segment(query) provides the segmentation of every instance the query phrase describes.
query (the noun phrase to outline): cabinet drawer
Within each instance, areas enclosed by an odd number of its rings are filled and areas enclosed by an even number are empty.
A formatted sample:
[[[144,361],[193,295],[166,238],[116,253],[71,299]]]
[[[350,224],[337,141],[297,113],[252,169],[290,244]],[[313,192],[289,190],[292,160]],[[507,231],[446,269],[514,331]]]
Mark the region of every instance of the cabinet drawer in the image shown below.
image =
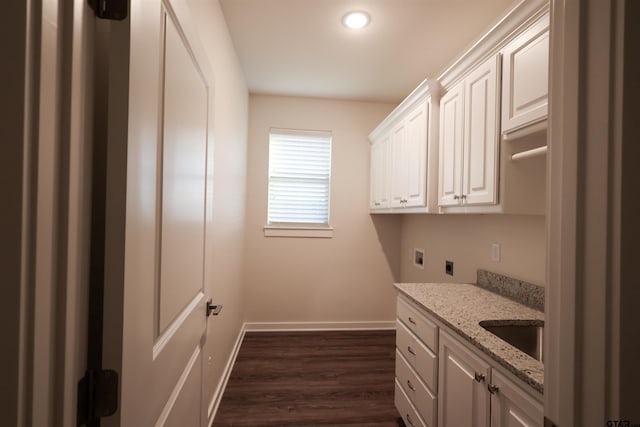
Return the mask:
[[[395,385],[394,403],[397,409],[407,427],[427,427],[418,414],[416,410],[410,401],[410,400],[396,378]]]
[[[437,328],[435,324],[427,319],[405,300],[398,298],[397,303],[397,317],[413,332],[414,332],[433,353],[437,353]]]
[[[424,345],[421,341],[416,338],[402,322],[397,321],[396,341],[396,345],[398,349],[428,387],[432,390],[437,391],[437,358],[435,354]]]
[[[406,360],[398,350],[396,350],[396,376],[397,380],[401,385],[406,394],[414,405],[417,411],[428,426],[435,426],[436,401],[435,397],[424,383],[419,379],[417,375]]]

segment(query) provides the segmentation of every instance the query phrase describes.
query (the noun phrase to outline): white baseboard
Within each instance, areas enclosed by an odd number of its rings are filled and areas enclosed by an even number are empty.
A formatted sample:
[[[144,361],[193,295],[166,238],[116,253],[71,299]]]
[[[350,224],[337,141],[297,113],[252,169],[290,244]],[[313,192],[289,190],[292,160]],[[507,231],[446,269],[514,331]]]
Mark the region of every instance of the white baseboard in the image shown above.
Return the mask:
[[[289,331],[308,331],[355,330],[387,330],[396,328],[396,321],[363,321],[359,322],[249,322],[245,323],[245,332]]]
[[[243,324],[235,343],[231,354],[228,359],[221,378],[210,402],[207,413],[208,415],[208,426],[212,425],[220,403],[225,390],[233,368],[246,331],[245,323]]]

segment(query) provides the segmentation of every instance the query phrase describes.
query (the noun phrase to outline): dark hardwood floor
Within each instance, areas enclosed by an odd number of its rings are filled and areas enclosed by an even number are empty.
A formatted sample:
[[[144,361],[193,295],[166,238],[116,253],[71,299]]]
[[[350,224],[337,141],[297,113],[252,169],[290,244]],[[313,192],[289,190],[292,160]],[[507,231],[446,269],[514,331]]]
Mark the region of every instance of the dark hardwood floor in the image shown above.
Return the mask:
[[[395,330],[379,331],[282,332],[255,332],[246,334],[212,426],[329,426],[396,427],[404,425],[394,405]]]

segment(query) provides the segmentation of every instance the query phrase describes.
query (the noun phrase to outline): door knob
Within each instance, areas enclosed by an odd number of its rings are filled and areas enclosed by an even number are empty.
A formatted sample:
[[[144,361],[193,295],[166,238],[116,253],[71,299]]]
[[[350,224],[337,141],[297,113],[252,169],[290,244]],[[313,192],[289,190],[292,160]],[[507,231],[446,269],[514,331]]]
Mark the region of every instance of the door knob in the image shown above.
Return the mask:
[[[221,304],[216,304],[214,305],[211,298],[206,301],[206,316],[208,317],[212,315],[216,315],[215,316],[219,315],[223,307]]]

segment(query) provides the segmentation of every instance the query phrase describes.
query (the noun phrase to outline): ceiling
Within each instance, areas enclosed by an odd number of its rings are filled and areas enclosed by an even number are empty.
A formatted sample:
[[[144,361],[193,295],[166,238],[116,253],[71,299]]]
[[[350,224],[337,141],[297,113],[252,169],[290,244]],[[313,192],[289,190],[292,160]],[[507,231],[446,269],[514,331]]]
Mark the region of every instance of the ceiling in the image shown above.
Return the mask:
[[[424,78],[434,77],[481,35],[509,9],[518,2],[513,0],[219,0],[251,93],[376,101],[397,103],[409,94]],[[341,24],[342,17],[351,10],[365,10],[371,15],[371,23],[362,30],[349,30]]]

